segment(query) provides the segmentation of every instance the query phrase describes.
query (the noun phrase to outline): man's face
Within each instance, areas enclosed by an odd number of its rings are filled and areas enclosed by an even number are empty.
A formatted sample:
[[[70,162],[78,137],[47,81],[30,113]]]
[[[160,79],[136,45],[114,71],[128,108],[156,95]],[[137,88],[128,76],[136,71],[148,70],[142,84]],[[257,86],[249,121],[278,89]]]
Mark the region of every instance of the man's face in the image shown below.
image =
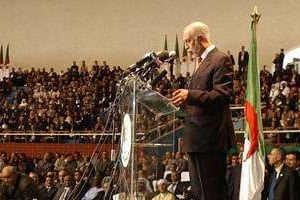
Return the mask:
[[[232,156],[231,160],[231,164],[232,166],[236,166],[238,163],[238,156]]]
[[[179,174],[177,173],[173,173],[172,172],[171,177],[172,182],[175,182],[179,181]]]
[[[64,177],[64,181],[65,187],[70,187],[72,183],[72,180],[70,175],[68,175]]]
[[[108,158],[107,153],[108,152],[103,152],[102,155],[102,159],[107,159]]]
[[[185,44],[185,46],[187,50],[187,52],[195,57],[199,57],[203,52],[204,51],[204,47],[202,45],[200,41],[201,41],[202,37],[198,35],[191,31],[186,31],[183,33],[183,37]]]
[[[268,155],[269,164],[273,166],[275,164],[279,161],[279,153],[275,150],[273,149]]]
[[[66,172],[64,171],[60,171],[58,177],[59,175],[59,179],[60,183],[63,183],[64,181],[64,177],[66,176]]]
[[[30,173],[29,175],[29,179],[30,177],[34,182],[38,184],[39,180],[39,179],[38,175],[34,173]]]
[[[51,177],[46,177],[45,184],[48,188],[49,187],[52,186],[52,185],[54,182],[53,178]]]
[[[167,184],[163,183],[163,184],[158,185],[158,191],[162,193],[165,192],[166,192],[167,188]]]
[[[16,175],[14,174],[6,174],[5,176],[0,179],[5,183],[5,184],[9,186],[13,186],[16,180]]]
[[[7,154],[1,154],[1,160],[3,161],[7,161]]]
[[[82,173],[80,172],[75,172],[74,177],[75,181],[80,181],[81,177],[82,177]]]
[[[287,154],[285,158],[285,162],[287,166],[293,169],[296,169],[297,165],[297,160],[295,155],[293,154]]]

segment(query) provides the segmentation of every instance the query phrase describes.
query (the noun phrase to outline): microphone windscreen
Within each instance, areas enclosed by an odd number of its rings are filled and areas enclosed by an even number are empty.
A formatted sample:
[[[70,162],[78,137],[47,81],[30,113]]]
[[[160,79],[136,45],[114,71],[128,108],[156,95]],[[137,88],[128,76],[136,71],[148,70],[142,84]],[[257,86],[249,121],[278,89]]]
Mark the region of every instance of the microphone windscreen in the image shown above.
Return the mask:
[[[167,51],[162,51],[155,53],[157,54],[157,58],[161,61],[163,62],[169,58],[169,52]]]

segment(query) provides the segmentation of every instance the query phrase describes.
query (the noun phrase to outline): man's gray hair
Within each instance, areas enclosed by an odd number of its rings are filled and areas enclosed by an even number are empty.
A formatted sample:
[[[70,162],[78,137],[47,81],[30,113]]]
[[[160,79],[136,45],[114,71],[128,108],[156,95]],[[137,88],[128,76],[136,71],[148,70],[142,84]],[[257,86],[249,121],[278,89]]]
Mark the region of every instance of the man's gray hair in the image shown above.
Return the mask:
[[[184,33],[188,33],[192,35],[199,36],[201,36],[205,38],[209,41],[210,41],[210,32],[209,27],[205,24],[199,21],[196,21],[189,24],[189,25],[185,27],[184,32]]]

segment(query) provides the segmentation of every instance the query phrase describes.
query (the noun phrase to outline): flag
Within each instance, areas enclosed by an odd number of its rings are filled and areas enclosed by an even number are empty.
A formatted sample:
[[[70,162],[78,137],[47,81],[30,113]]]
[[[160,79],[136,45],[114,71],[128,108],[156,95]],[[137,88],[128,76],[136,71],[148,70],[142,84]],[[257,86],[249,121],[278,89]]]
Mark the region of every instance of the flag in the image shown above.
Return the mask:
[[[187,50],[185,45],[185,41],[183,44],[182,58],[181,69],[181,74],[185,76],[188,74],[186,73],[190,71],[189,68],[189,62]]]
[[[175,71],[176,73],[177,78],[178,76],[181,72],[181,64],[179,52],[178,36],[176,33],[175,46],[175,51],[176,55],[175,59],[176,63],[176,69]]]
[[[180,60],[179,51],[178,37],[177,33],[176,35],[175,46],[176,60]]]
[[[164,35],[164,50],[167,51],[168,51],[167,39],[167,35]]]
[[[260,88],[260,84],[257,54],[256,27],[260,16],[257,11],[256,6],[254,9],[254,13],[251,15],[253,19],[251,25],[250,59],[249,60],[247,75],[247,88],[245,106],[245,140],[244,147],[241,179],[240,190],[240,200],[260,200],[264,184],[265,158],[265,150],[263,132],[261,116]]]
[[[1,45],[0,54],[0,65],[3,65],[3,45]]]
[[[6,52],[5,63],[3,64],[8,65],[9,65],[10,61],[9,56],[9,45],[8,43],[6,50]]]
[[[184,63],[187,59],[188,55],[187,54],[187,50],[185,46],[185,42],[183,45],[182,59],[182,60]]]

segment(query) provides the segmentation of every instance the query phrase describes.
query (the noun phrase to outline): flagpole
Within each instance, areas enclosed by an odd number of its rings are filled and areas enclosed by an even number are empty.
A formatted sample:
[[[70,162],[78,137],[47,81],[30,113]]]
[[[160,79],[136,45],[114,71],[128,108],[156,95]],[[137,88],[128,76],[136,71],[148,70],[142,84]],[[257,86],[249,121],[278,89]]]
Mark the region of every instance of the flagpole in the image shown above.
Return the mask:
[[[256,5],[251,15],[252,20],[251,25],[251,34],[250,51],[249,62],[247,72],[247,88],[245,106],[245,137],[243,157],[241,176],[240,193],[239,195],[241,200],[260,200],[264,184],[265,158],[265,152],[262,123],[261,115],[260,96],[260,88],[257,49],[256,31],[256,27],[261,16],[258,12]]]

